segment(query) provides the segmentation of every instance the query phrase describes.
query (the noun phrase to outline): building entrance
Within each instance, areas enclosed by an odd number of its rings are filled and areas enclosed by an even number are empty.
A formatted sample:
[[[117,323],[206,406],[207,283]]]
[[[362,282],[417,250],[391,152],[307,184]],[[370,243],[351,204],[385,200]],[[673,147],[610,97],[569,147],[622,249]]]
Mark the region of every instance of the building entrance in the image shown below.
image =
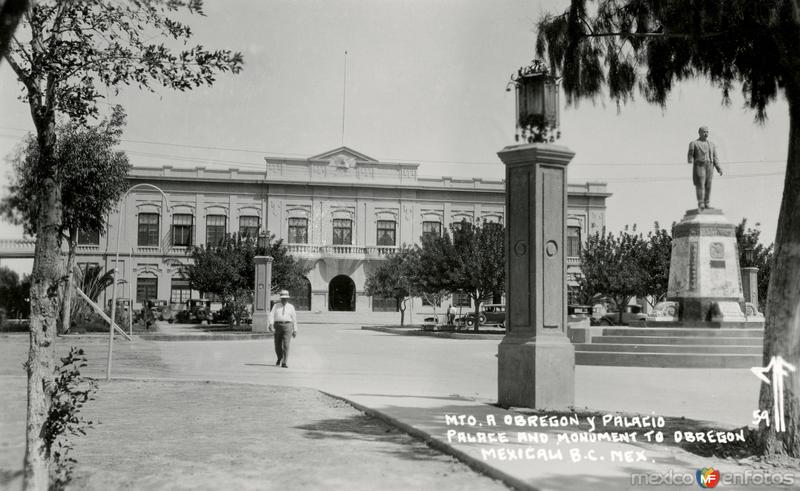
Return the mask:
[[[329,285],[329,311],[355,311],[355,285],[352,279],[345,275],[340,275],[333,278]]]

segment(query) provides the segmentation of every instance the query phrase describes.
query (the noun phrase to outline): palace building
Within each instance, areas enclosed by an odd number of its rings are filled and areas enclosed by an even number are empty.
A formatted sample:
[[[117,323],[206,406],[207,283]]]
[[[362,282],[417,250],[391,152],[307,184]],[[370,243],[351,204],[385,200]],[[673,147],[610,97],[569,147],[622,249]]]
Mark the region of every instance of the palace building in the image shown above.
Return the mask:
[[[368,297],[363,291],[369,271],[402,244],[415,244],[424,234],[439,234],[452,223],[467,220],[505,223],[505,181],[467,177],[419,177],[417,163],[381,162],[344,146],[306,159],[266,157],[263,171],[134,166],[129,175],[131,186],[145,183],[159,187],[166,196],[149,186],[139,186],[131,191],[118,214],[111,214],[106,234],[81,234],[77,261],[81,266],[98,265],[108,270],[115,267],[117,227],[120,222],[119,271],[135,297],[134,308],[140,308],[144,299],[159,299],[179,303],[198,296],[181,275],[181,266],[190,260],[186,250],[193,245],[215,243],[226,234],[244,233],[254,237],[267,231],[284,240],[291,254],[311,266],[305,289],[292,292],[297,309],[316,311],[394,311],[397,307],[394,300]],[[604,183],[588,182],[568,184],[567,250],[569,275],[579,274],[581,241],[588,235],[601,230],[605,224],[606,200],[610,195]],[[455,295],[450,300],[456,305],[469,306],[469,299]],[[127,296],[126,286],[117,296]],[[418,311],[422,300],[416,299]]]

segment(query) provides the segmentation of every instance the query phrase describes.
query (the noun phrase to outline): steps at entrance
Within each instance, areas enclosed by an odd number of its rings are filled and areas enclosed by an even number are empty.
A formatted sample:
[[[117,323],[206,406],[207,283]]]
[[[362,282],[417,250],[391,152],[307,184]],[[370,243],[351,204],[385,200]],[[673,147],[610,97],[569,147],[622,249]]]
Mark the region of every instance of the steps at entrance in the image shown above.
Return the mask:
[[[602,329],[601,335],[592,337],[590,343],[575,343],[576,365],[594,365],[648,367],[713,368],[749,368],[762,365],[763,329],[655,328],[616,327]]]

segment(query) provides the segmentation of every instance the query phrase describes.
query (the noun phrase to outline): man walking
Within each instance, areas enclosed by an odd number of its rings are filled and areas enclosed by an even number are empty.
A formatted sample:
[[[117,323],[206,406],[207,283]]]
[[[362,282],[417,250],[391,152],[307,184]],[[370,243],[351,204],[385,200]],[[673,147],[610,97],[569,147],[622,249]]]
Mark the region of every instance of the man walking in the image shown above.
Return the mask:
[[[698,204],[698,211],[709,207],[709,203],[713,173],[712,166],[718,171],[721,177],[723,173],[719,165],[716,149],[713,143],[707,139],[709,132],[707,126],[703,126],[698,129],[699,139],[690,142],[687,159],[689,164],[693,164],[693,182],[696,189],[696,196]]]
[[[295,309],[293,305],[289,303],[290,296],[288,290],[281,290],[279,294],[280,298],[280,303],[275,304],[272,308],[269,315],[269,327],[274,330],[274,341],[277,358],[276,366],[280,366],[284,368],[288,368],[288,358],[291,339],[297,335],[297,322]]]

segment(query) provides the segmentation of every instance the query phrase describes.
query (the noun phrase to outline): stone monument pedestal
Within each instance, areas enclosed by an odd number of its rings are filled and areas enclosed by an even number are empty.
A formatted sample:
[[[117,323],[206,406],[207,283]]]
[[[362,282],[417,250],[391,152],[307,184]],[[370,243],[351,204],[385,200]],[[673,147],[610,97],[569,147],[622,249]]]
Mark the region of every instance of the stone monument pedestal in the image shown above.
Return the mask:
[[[688,210],[683,218],[674,228],[667,299],[678,303],[679,325],[685,327],[739,327],[748,320],[744,316],[744,300],[739,263],[739,253],[735,235],[735,227],[719,209],[708,208],[703,210]],[[649,326],[657,323],[648,321]]]
[[[498,403],[502,406],[563,409],[574,404],[574,377],[575,349],[567,337],[565,230],[567,203],[567,165],[575,154],[565,147],[546,144],[525,144],[505,148],[498,154],[506,168],[506,334],[498,349]]]

